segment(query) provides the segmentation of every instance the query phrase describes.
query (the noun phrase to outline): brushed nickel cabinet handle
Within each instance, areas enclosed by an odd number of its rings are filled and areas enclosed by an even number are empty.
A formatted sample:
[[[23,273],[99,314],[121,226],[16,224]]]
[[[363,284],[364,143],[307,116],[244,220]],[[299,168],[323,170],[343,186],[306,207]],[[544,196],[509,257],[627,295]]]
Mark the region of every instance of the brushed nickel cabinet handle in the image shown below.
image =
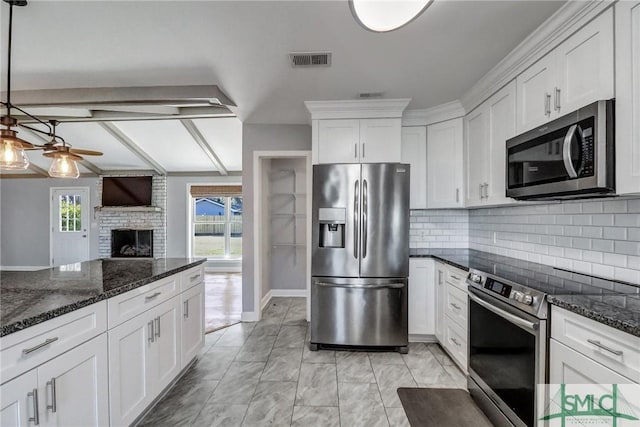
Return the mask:
[[[551,96],[549,93],[545,93],[545,114],[546,116],[550,116],[551,112]]]
[[[357,144],[358,143],[354,144],[354,158],[357,159],[358,157]]]
[[[57,405],[56,384],[56,380],[54,376],[51,380],[46,383],[47,386],[51,385],[51,405],[47,405],[46,409],[51,409],[51,413],[55,413],[57,409]]]
[[[200,276],[200,274],[195,274],[197,275],[194,275],[190,277],[190,281],[193,281],[199,278]]]
[[[461,307],[454,303],[450,303],[450,304],[454,309],[459,310],[461,309]]]
[[[155,294],[149,295],[145,297],[145,302],[149,302],[153,300],[162,294],[160,293],[162,292],[156,292]]]
[[[456,203],[460,202],[459,201],[459,188],[456,188]]]
[[[160,325],[160,317],[158,317],[154,319],[154,320],[157,326],[155,333],[157,338],[160,338],[161,334]]]
[[[365,144],[363,141],[362,146],[362,158],[364,159],[366,157],[365,154]]]
[[[184,319],[189,318],[189,302],[188,300],[184,302],[184,312],[183,317],[186,318]]]
[[[148,341],[149,343],[153,343],[154,341],[154,322],[153,320],[149,322],[148,323]]]
[[[31,353],[51,344],[52,343],[58,340],[58,337],[53,337],[55,338],[51,338],[47,339],[43,342],[35,346],[30,348],[24,349],[22,351],[23,356],[29,355]]]
[[[38,396],[38,391],[36,387],[32,391],[27,393],[27,397],[33,398],[32,399],[33,405],[34,415],[35,416],[27,418],[29,422],[33,422],[34,425],[39,425],[39,417]]]
[[[459,347],[460,345],[460,344],[456,339],[452,337],[451,340],[453,343]]]
[[[479,192],[480,198],[481,200],[484,196],[483,197],[483,192],[484,184],[479,184]]]
[[[450,277],[456,280],[460,280],[460,278],[454,275],[450,275]]]
[[[557,87],[556,86],[554,90],[555,94],[554,103],[554,108],[556,111],[560,111],[561,107],[560,100],[561,102],[561,96],[560,98],[561,93],[561,89]]]
[[[588,340],[586,341],[595,346],[611,353],[617,356],[621,356],[623,355],[623,351],[613,349],[603,344],[599,341],[598,340],[586,339]]]

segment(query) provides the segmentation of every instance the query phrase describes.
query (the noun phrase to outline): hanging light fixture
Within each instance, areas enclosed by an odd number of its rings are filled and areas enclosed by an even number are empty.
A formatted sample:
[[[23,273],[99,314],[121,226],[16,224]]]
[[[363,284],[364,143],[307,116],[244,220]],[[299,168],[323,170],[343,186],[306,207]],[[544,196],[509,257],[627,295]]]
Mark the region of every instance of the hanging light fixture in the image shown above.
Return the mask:
[[[102,152],[72,148],[67,144],[63,138],[56,136],[55,129],[58,123],[55,119],[47,123],[11,103],[11,67],[13,12],[13,6],[27,6],[27,0],[2,0],[10,5],[9,16],[7,73],[7,101],[0,104],[6,108],[6,115],[0,117],[0,145],[0,170],[23,170],[29,168],[29,160],[24,150],[44,150],[44,156],[53,159],[49,172],[50,177],[65,178],[79,178],[79,171],[77,161],[83,159],[79,154],[99,156]],[[43,145],[35,145],[21,139],[17,136],[18,132],[13,129],[18,126],[51,137],[51,141]],[[46,131],[18,122],[11,114],[12,110],[16,110],[28,117],[39,125],[46,127]]]
[[[349,0],[349,4],[356,21],[366,29],[375,32],[389,32],[400,28],[406,25],[418,17],[432,2],[432,0]]]

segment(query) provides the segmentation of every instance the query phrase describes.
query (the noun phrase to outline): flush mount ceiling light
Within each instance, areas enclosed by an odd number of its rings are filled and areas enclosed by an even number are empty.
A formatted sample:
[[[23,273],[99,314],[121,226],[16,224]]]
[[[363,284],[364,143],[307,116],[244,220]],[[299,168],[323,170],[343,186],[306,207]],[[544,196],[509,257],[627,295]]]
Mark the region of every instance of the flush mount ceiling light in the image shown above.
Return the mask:
[[[352,13],[357,21],[367,30],[375,32],[389,32],[400,28],[406,25],[418,17],[432,2],[431,0],[348,0]]]
[[[76,161],[83,159],[77,154],[92,155],[102,155],[101,152],[71,148],[61,137],[56,136],[55,131],[56,121],[51,121],[47,123],[11,103],[11,58],[13,15],[13,6],[27,6],[27,0],[3,0],[10,5],[7,45],[8,43],[7,74],[7,85],[6,102],[1,102],[0,105],[6,109],[6,114],[0,117],[0,126],[4,126],[0,130],[0,170],[14,170],[27,169],[29,165],[29,160],[24,150],[44,150],[44,156],[54,158],[49,172],[50,176],[62,178],[78,178],[79,172]],[[21,139],[17,136],[18,132],[13,129],[18,126],[51,137],[51,141],[43,145],[35,145]],[[46,130],[20,123],[12,115],[12,110],[18,111],[39,125],[44,126]]]

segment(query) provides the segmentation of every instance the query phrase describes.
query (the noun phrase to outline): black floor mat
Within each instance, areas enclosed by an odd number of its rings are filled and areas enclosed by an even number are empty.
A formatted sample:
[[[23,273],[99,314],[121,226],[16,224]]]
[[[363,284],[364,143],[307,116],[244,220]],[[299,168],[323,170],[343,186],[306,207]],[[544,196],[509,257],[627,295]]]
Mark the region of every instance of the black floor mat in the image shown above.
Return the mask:
[[[397,391],[409,421],[412,427],[463,427],[467,426],[480,427],[492,427],[491,423],[475,403],[466,390],[458,389],[432,388],[398,388]]]

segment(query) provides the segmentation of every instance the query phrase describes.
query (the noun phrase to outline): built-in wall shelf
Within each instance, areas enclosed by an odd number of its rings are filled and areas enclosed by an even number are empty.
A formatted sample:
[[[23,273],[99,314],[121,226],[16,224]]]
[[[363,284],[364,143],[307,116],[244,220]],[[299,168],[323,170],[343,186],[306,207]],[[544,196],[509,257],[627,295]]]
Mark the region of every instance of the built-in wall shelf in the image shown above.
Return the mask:
[[[100,212],[162,212],[162,208],[157,206],[95,206],[93,211]]]

